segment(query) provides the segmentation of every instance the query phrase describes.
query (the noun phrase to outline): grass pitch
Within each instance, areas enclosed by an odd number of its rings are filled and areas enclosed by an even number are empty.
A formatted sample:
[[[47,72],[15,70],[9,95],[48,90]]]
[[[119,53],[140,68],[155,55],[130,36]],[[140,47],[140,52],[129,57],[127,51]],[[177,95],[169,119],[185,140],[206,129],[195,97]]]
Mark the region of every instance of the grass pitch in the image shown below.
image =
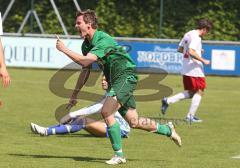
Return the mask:
[[[9,168],[54,168],[107,167],[104,161],[108,159],[113,155],[109,139],[93,137],[84,131],[73,134],[67,135],[44,137],[32,134],[29,127],[29,122],[34,122],[40,125],[46,126],[56,124],[54,113],[55,109],[60,105],[68,102],[69,90],[60,97],[49,90],[49,83],[51,78],[57,70],[12,69],[8,69],[12,79],[12,83],[10,87],[5,89],[0,88],[0,95],[4,105],[0,109],[0,167]],[[183,142],[182,148],[179,148],[166,137],[153,134],[138,130],[132,130],[130,138],[123,140],[123,149],[128,160],[126,164],[117,167],[139,167],[183,168],[214,168],[239,167],[240,163],[240,159],[233,159],[232,157],[240,155],[240,136],[239,131],[240,115],[239,111],[240,103],[240,82],[239,77],[227,77],[207,76],[208,87],[203,98],[199,109],[197,113],[200,118],[203,119],[203,123],[195,124],[188,124],[181,122],[177,124],[177,131],[181,135]],[[159,100],[144,102],[137,102],[138,113],[142,116],[159,117],[161,101]],[[165,117],[183,119],[187,112],[190,104],[190,100],[186,100],[170,106]],[[171,88],[175,94],[182,90],[181,76],[177,75],[168,75],[161,83]],[[95,87],[85,87],[83,91],[101,94],[104,94],[98,82]],[[74,87],[77,75],[75,73],[64,86],[69,89]],[[83,107],[92,103],[90,100],[80,100],[76,108]],[[140,94],[148,94],[147,89],[146,92]]]

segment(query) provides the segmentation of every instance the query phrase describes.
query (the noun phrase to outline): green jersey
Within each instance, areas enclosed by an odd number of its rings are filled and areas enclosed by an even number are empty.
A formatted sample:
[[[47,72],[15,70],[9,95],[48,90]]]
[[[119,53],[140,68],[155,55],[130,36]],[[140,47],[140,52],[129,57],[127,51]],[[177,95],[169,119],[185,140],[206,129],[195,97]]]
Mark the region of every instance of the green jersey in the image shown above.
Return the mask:
[[[85,40],[82,45],[82,49],[83,55],[85,55],[89,52],[97,56],[98,58],[98,62],[99,66],[103,69],[104,74],[108,82],[111,84],[116,80],[122,75],[127,74],[135,74],[135,70],[136,66],[134,62],[130,56],[111,36],[106,33],[102,31],[96,30],[94,34],[93,38],[91,42],[89,42]]]

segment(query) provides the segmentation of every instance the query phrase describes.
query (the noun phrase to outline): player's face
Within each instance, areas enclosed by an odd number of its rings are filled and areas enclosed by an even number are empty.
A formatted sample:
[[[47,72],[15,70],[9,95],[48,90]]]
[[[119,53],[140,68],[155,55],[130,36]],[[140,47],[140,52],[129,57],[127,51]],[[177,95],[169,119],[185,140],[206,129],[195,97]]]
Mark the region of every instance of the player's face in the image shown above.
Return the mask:
[[[208,34],[209,30],[206,28],[205,27],[202,31],[202,36],[204,36]]]
[[[109,89],[108,88],[108,84],[105,77],[103,77],[102,80],[102,88],[105,90]]]
[[[83,19],[83,18],[82,14],[80,17],[79,15],[76,19],[76,21],[75,26],[78,31],[79,32],[81,37],[84,38],[86,38],[89,33],[88,34],[90,27],[91,29],[91,25],[88,23],[87,25]]]

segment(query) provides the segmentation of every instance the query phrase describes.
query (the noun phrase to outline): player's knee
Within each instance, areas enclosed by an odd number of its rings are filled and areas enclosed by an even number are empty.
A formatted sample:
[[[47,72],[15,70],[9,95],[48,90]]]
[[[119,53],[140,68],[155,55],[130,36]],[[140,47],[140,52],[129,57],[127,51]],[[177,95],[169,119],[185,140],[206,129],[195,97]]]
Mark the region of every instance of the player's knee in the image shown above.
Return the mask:
[[[197,93],[198,94],[201,96],[205,95],[204,94],[203,90],[198,90]]]
[[[133,123],[135,124],[130,124],[130,127],[133,129],[137,129],[138,128],[138,124],[137,124]]]
[[[138,128],[139,124],[138,125],[138,120],[134,118],[129,121],[129,126],[134,129]]]
[[[110,115],[109,112],[102,110],[101,113],[104,119],[105,118],[106,118]]]

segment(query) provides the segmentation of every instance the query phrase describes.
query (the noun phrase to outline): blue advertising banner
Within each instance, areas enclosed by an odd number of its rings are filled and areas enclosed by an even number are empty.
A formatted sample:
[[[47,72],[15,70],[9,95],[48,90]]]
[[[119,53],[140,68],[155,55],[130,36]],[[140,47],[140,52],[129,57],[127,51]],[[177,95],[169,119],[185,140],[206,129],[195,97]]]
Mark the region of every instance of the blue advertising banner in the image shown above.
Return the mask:
[[[138,68],[139,67],[143,67],[158,68],[163,69],[170,73],[178,73],[181,71],[182,63],[182,58],[183,60],[182,54],[177,52],[177,44],[157,44],[153,43],[135,42],[127,42],[119,41],[120,45],[125,46],[136,63]]]
[[[204,56],[207,59],[211,60],[211,65],[209,66],[205,66],[205,72],[206,74],[223,75],[236,75],[240,76],[240,45],[216,45],[204,44],[203,47],[205,51]]]
[[[177,73],[177,74],[181,73],[182,63],[183,58],[182,54],[177,52],[178,44],[176,43],[163,43],[145,42],[141,42],[119,41],[120,45],[125,46],[136,63],[138,68],[139,67],[159,68],[165,70],[169,73]],[[220,44],[216,45],[210,44],[203,44],[204,53],[203,57],[210,60],[211,64],[205,67],[205,74],[222,75],[240,75],[240,45],[226,45]]]

